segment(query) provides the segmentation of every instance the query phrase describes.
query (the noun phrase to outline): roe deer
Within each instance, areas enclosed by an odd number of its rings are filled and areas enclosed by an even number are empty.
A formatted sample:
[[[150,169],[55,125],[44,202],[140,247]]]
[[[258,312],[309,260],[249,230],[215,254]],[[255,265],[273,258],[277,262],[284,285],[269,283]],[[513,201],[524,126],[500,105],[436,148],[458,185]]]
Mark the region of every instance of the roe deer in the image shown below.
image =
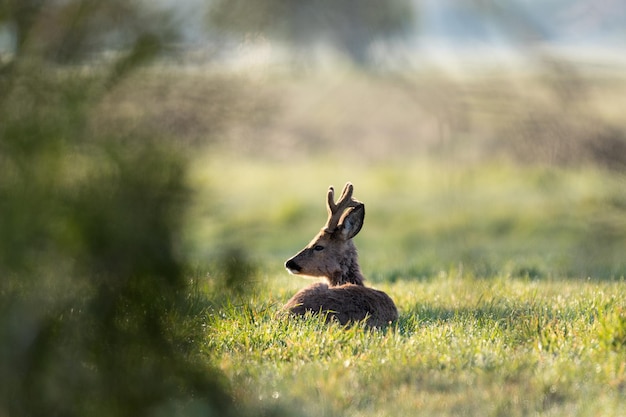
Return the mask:
[[[393,301],[386,293],[364,286],[364,279],[359,267],[356,249],[352,239],[362,228],[365,212],[363,203],[352,198],[353,188],[352,183],[347,183],[338,202],[334,202],[334,188],[330,186],[327,196],[328,221],[317,236],[301,251],[286,262],[285,266],[290,273],[316,277],[325,277],[329,283],[316,283],[296,293],[283,308],[293,314],[303,315],[307,312],[326,314],[327,320],[335,318],[342,324],[366,319],[367,325],[377,327],[386,325],[396,320],[398,316],[397,309]]]

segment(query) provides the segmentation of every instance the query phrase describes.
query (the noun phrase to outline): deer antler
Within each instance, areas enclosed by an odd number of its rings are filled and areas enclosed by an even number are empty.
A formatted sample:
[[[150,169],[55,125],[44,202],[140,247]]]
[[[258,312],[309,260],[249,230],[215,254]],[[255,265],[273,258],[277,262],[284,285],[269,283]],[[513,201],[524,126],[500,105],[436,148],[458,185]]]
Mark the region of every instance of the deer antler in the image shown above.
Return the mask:
[[[363,204],[359,201],[352,198],[353,190],[353,185],[349,182],[345,185],[339,200],[336,204],[334,201],[334,188],[331,186],[328,191],[327,198],[327,208],[329,216],[326,224],[324,230],[332,233],[343,220],[347,214],[346,210],[349,208],[353,208]]]

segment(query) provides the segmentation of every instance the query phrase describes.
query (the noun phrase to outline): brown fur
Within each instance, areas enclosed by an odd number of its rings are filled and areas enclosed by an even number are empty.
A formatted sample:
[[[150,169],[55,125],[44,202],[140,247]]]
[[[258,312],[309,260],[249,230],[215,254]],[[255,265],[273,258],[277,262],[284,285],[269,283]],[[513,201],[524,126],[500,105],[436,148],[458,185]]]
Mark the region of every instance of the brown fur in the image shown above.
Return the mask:
[[[295,315],[302,315],[308,312],[326,314],[328,320],[336,319],[342,324],[365,320],[369,326],[384,326],[396,320],[398,316],[397,309],[391,298],[383,292],[364,286],[364,279],[359,267],[357,252],[352,239],[360,230],[364,219],[364,204],[352,198],[353,187],[349,182],[344,188],[340,201],[335,205],[333,188],[329,188],[328,199],[329,218],[326,225],[304,249],[284,264],[290,273],[316,277],[325,277],[329,283],[316,283],[298,292],[286,304],[283,309]]]

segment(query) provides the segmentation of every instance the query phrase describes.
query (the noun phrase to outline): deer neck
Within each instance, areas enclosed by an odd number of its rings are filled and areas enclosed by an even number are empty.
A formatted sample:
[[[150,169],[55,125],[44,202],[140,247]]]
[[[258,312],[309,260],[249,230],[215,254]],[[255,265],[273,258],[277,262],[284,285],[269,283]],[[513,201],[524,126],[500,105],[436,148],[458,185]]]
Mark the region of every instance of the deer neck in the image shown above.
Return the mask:
[[[346,284],[353,284],[363,286],[364,277],[361,272],[358,262],[358,257],[356,248],[350,240],[349,246],[343,258],[340,262],[341,269],[328,278],[331,286],[336,286]]]

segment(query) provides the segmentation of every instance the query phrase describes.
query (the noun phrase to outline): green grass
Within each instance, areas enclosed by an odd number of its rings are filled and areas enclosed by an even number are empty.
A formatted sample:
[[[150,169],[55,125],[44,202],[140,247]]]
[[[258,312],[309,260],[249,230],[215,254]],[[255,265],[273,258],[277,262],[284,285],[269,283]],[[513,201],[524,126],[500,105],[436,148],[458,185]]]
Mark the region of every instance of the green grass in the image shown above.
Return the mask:
[[[432,160],[364,165],[355,160],[339,166],[315,159],[281,164],[222,156],[201,160],[190,177],[199,195],[190,217],[190,246],[198,249],[197,257],[221,256],[215,242],[236,249],[252,278],[246,292],[217,297],[222,300],[206,310],[206,357],[226,374],[242,407],[279,413],[318,416],[572,416],[626,416],[626,283],[624,276],[625,220],[622,177],[595,168],[555,169],[498,163],[475,165],[440,164]],[[307,243],[325,221],[324,195],[327,185],[341,186],[348,179],[355,184],[355,196],[366,203],[367,213],[364,230],[355,238],[368,284],[387,292],[397,303],[401,316],[395,325],[381,331],[325,324],[316,316],[293,320],[280,314],[280,306],[295,292],[311,282],[285,273],[281,263]],[[216,265],[213,279],[225,269]],[[208,177],[228,180],[207,182]]]
[[[216,308],[208,316],[207,352],[229,378],[240,401],[253,407],[271,409],[278,407],[313,415],[369,416],[448,415],[513,416],[540,415],[562,416],[625,415],[626,404],[626,282],[612,282],[553,280],[535,281],[497,277],[487,280],[443,274],[430,281],[403,281],[376,286],[387,291],[397,302],[400,312],[399,322],[388,329],[371,331],[357,325],[347,329],[334,325],[326,325],[316,317],[294,320],[280,315],[279,308],[289,294],[287,281],[300,279],[271,276],[260,282],[253,296],[241,298]]]

